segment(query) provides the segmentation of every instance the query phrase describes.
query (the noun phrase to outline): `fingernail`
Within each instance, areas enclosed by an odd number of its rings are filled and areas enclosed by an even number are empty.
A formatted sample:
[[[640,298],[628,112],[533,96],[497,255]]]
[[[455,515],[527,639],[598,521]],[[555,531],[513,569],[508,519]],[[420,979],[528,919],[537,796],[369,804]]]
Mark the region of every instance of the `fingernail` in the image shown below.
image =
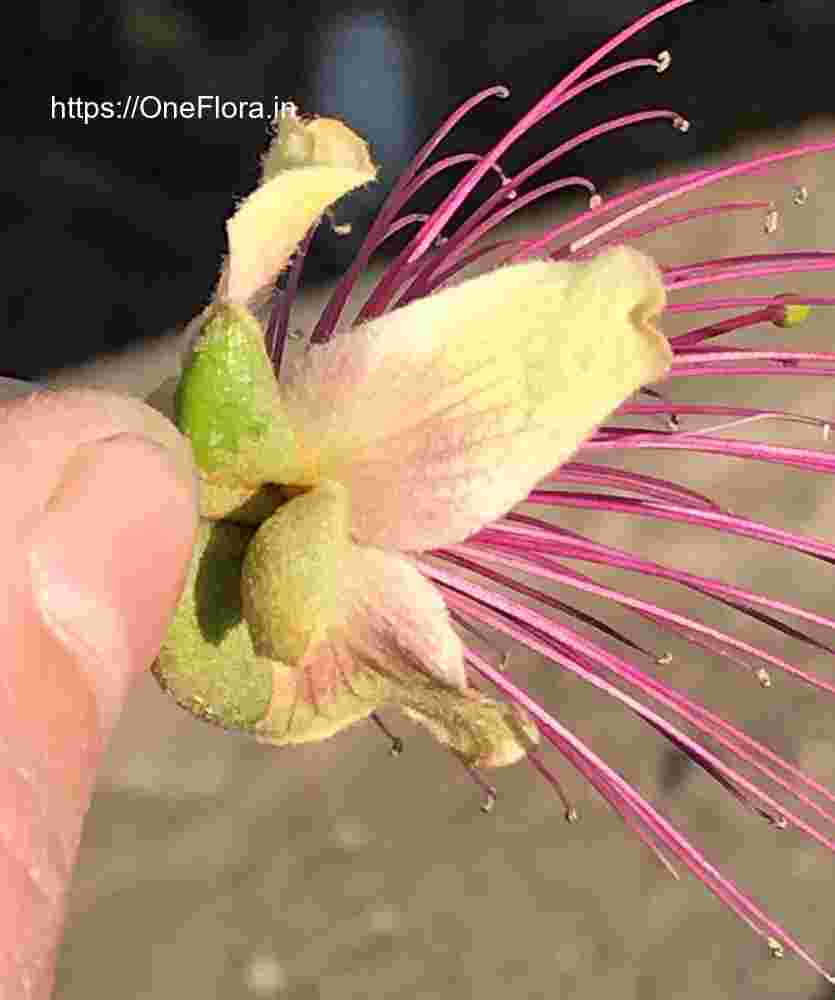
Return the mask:
[[[196,520],[196,492],[176,458],[164,447],[139,435],[125,433],[79,446],[68,461],[59,485],[49,500],[29,553],[34,593],[46,625],[78,660],[98,700],[102,723],[108,732],[118,714],[128,686],[136,674],[149,666],[157,653],[181,589],[192,545]]]

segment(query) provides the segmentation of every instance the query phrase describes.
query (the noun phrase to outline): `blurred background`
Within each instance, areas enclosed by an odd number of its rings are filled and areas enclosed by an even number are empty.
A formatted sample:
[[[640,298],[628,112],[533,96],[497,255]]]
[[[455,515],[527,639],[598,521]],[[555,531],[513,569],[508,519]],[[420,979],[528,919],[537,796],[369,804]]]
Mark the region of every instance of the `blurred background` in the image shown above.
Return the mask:
[[[4,145],[7,214],[2,247],[7,328],[0,373],[29,376],[163,333],[194,315],[209,294],[224,247],[223,221],[236,200],[253,187],[268,122],[225,117],[170,121],[152,115],[130,121],[79,120],[52,103],[73,98],[116,102],[139,96],[186,102],[207,94],[231,101],[293,99],[305,113],[340,116],[368,138],[382,171],[380,184],[350,201],[355,234],[345,239],[320,231],[304,279],[315,283],[339,273],[393,178],[443,117],[475,91],[498,82],[512,85],[511,99],[485,106],[449,139],[448,151],[482,151],[581,56],[652,5],[644,0],[584,0],[575,4],[540,0],[457,4],[434,0],[423,3],[280,3],[258,0],[206,5],[192,0],[41,0],[20,13],[27,26],[9,57],[13,86],[9,118],[18,133]],[[745,134],[800,122],[832,108],[832,87],[822,85],[835,40],[835,9],[825,0],[736,0],[731,4],[703,0],[654,25],[622,51],[629,56],[674,52],[673,68],[660,83],[652,72],[639,72],[573,104],[519,143],[505,164],[510,168],[593,122],[645,107],[671,106],[694,122],[689,135],[674,136],[665,123],[648,124],[587,146],[564,166],[589,175],[602,186],[639,169],[728,145]]]
[[[672,881],[592,791],[551,755],[582,815],[578,826],[566,826],[559,801],[531,768],[520,765],[495,774],[500,797],[492,817],[479,813],[480,794],[457,763],[403,718],[388,719],[407,746],[397,761],[370,724],[319,746],[277,752],[199,724],[175,707],[147,676],[136,688],[115,737],[86,829],[58,971],[58,1000],[222,998],[298,1000],[558,998],[576,1000],[835,999],[831,988],[795,960],[770,961],[764,944],[691,879]],[[499,81],[512,86],[511,99],[486,105],[449,139],[446,151],[482,151],[583,55],[651,6],[629,0],[366,6],[239,1],[229,5],[67,2],[32,5],[32,35],[17,49],[26,115],[6,154],[10,208],[4,257],[10,331],[0,372],[31,376],[63,366],[52,383],[108,385],[146,395],[175,370],[179,340],[169,335],[206,302],[223,252],[225,215],[254,184],[268,129],[264,120],[83,121],[50,118],[51,97],[114,100],[145,94],[167,99],[293,100],[306,112],[340,116],[368,137],[383,170],[379,186],[339,207],[355,231],[345,238],[320,227],[297,320],[307,327],[396,173],[441,119],[474,91]],[[835,109],[826,73],[835,39],[835,9],[823,0],[699,2],[655,25],[625,49],[622,56],[674,55],[668,73],[639,72],[577,102],[517,145],[506,165],[510,170],[593,122],[645,107],[672,107],[693,122],[686,135],[656,123],[625,131],[585,148],[565,169],[589,174],[604,192],[669,170],[674,162],[696,166],[833,133]],[[625,712],[533,656],[514,654],[510,666],[550,710],[647,795],[822,958],[835,966],[832,858],[793,831],[770,828]],[[819,693],[777,679],[769,691],[715,658],[589,601],[575,603],[673,660],[656,671],[832,786],[835,782],[832,706]],[[835,228],[835,157],[800,160],[789,170],[725,185],[722,198],[776,198],[785,209],[778,231],[766,235],[761,218],[712,217],[659,235],[645,245],[663,261],[832,245]],[[567,526],[685,569],[728,578],[831,615],[835,606],[828,568],[773,548],[626,518],[565,511]],[[835,536],[832,480],[770,466],[645,452],[630,467],[679,480],[736,510],[830,539]],[[802,667],[833,676],[829,659],[740,617],[646,581],[600,572],[596,577],[759,643]],[[828,381],[788,379],[699,385],[700,398],[833,414]],[[819,309],[797,335],[812,349],[833,349],[832,312]],[[812,294],[832,292],[824,274],[791,285]],[[780,440],[809,447],[810,428],[789,427]],[[560,204],[539,209],[533,226],[557,219]],[[792,206],[797,187],[808,187],[808,204]],[[131,343],[129,355],[90,361]]]

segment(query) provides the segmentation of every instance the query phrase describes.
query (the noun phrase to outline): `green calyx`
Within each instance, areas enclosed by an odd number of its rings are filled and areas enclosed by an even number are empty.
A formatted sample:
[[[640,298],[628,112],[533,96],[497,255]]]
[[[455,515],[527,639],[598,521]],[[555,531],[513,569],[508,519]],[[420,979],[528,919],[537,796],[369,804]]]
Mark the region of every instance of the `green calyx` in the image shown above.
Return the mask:
[[[268,713],[273,687],[273,663],[256,655],[242,608],[241,580],[244,558],[256,526],[269,518],[286,499],[280,484],[299,480],[299,448],[282,406],[273,368],[265,349],[262,328],[245,308],[222,302],[209,308],[175,391],[174,412],[177,425],[190,442],[201,481],[201,522],[180,604],[153,670],[161,685],[191,714],[229,728],[252,730]]]
[[[340,600],[344,572],[343,563],[349,544],[348,524],[349,514],[347,491],[339,484],[326,482],[288,501],[259,527],[248,547],[242,568],[241,591],[245,616],[249,624],[254,647],[258,654],[291,665],[301,663],[308,649],[325,640],[330,629],[342,623]]]
[[[182,706],[198,717],[230,728],[250,730],[267,714],[272,694],[272,669],[270,664],[257,658],[253,649],[248,626],[242,614],[240,584],[242,564],[253,530],[227,522],[211,522],[203,520],[200,525],[191,563],[180,602],[153,671],[162,686]]]
[[[232,518],[249,523],[259,523],[275,509],[280,500],[278,485],[304,481],[299,444],[282,405],[275,375],[264,345],[264,335],[259,323],[244,307],[223,303],[211,306],[181,377],[175,397],[175,420],[180,430],[188,437],[203,484],[201,503],[203,515],[213,519]]]

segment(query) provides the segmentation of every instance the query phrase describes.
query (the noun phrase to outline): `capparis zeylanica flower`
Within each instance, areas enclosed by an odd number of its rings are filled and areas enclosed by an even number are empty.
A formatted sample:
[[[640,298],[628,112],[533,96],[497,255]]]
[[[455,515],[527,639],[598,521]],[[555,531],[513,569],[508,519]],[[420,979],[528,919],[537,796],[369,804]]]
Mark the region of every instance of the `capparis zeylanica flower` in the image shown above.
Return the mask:
[[[213,300],[202,315],[177,388],[176,422],[190,440],[201,478],[202,523],[182,601],[154,671],[165,688],[193,714],[277,745],[319,741],[391,707],[426,727],[483,782],[478,770],[530,759],[559,790],[557,780],[535,750],[542,740],[557,748],[669,866],[664,847],[768,941],[772,955],[792,949],[821,971],[818,963],[619,775],[485,655],[473,637],[483,626],[516,641],[614,697],[661,733],[742,802],[779,825],[792,825],[832,848],[829,834],[793,811],[792,796],[830,824],[835,794],[673,686],[587,637],[587,626],[640,651],[641,646],[562,599],[573,590],[596,594],[730,660],[757,662],[756,677],[768,684],[767,665],[833,694],[835,686],[734,635],[602,584],[565,564],[575,559],[667,579],[802,640],[777,614],[835,629],[835,621],[729,583],[650,561],[516,509],[570,506],[657,518],[777,543],[831,563],[835,547],[731,513],[676,482],[593,461],[595,453],[654,448],[708,452],[831,472],[835,461],[825,452],[735,440],[720,433],[727,425],[687,433],[679,418],[822,420],[753,408],[674,404],[652,387],[665,377],[833,373],[835,356],[782,347],[737,350],[712,343],[734,330],[765,323],[793,331],[818,299],[803,295],[671,300],[688,287],[835,267],[835,253],[812,250],[660,266],[633,246],[646,233],[714,213],[773,209],[757,201],[722,203],[647,218],[648,211],[719,181],[834,148],[835,140],[661,179],[603,202],[588,179],[572,176],[531,188],[527,183],[581,143],[644,120],[667,119],[680,131],[689,124],[673,110],[642,111],[593,126],[510,177],[500,159],[520,136],[571,99],[621,73],[668,69],[670,54],[595,67],[641,28],[693,0],[672,0],[623,30],[558,83],[486,154],[431,159],[449,130],[486,100],[508,95],[502,86],[482,91],[451,115],[400,179],[295,361],[284,358],[292,303],[315,224],[344,196],[373,182],[377,173],[366,143],[339,120],[282,115],[263,163],[261,181],[227,222],[228,253]],[[538,234],[485,246],[481,239],[508,216],[546,194],[573,185],[590,193],[589,209]],[[382,241],[411,224],[416,230],[349,323],[342,318],[359,276]],[[465,163],[469,169],[428,217],[401,211],[426,180]],[[660,330],[664,308],[675,312],[725,310],[732,316],[668,340]],[[473,188],[489,173],[500,177],[499,190],[452,227]],[[488,273],[458,281],[460,270],[490,252],[499,261]],[[715,743],[747,765],[746,775],[716,756]],[[621,426],[612,415],[639,417],[645,426]]]

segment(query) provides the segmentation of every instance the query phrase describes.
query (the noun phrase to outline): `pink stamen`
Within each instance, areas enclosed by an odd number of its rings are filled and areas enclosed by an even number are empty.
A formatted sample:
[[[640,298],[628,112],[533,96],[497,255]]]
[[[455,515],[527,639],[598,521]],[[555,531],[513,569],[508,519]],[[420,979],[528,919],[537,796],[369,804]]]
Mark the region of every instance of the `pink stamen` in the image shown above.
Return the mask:
[[[290,314],[297,290],[303,265],[319,223],[313,225],[296,250],[288,275],[285,287],[275,292],[275,299],[267,326],[266,335],[267,352],[272,362],[276,376],[280,377],[281,367],[288,334]]]
[[[482,238],[491,229],[505,220],[511,215],[538,200],[559,190],[574,186],[583,188],[593,195],[595,191],[594,184],[585,177],[571,176],[543,185],[521,196],[512,203],[498,210],[485,222],[473,230],[460,242],[459,250]],[[422,273],[407,292],[398,302],[398,306],[423,296],[430,290],[422,274],[430,274],[441,260],[445,262],[458,259],[459,254],[452,254],[445,245],[445,252],[432,261],[433,267],[429,269],[424,268]],[[432,282],[432,290],[445,282],[454,272],[449,267]],[[372,305],[367,315],[372,314],[375,310]]]
[[[560,467],[545,479],[555,483],[576,482],[607,486],[618,486],[651,498],[691,504],[710,509],[720,509],[716,503],[703,495],[665,480],[620,469],[574,461],[570,461]]]
[[[556,775],[539,757],[535,751],[529,751],[526,758],[529,763],[535,768],[552,787],[560,800],[564,810],[565,822],[574,823],[579,821],[579,813],[567,795],[562,784]]]
[[[604,781],[612,794],[654,836],[674,851],[691,872],[758,934],[768,939],[772,938],[788,947],[831,983],[835,980],[818,961],[707,860],[697,849],[622,778],[573,734],[547,713],[527,694],[476,656],[471,656],[470,661],[475,668],[509,698],[530,713],[550,741],[573,763],[583,761],[586,767],[580,771],[599,791]],[[467,597],[443,587],[445,597],[462,610],[492,622],[502,621],[496,613]],[[525,634],[524,643],[547,657],[568,665],[566,657],[534,635]],[[513,634],[516,629],[505,625],[504,630]]]
[[[640,794],[505,675],[494,631],[535,651],[612,698],[653,728],[733,795],[742,806],[781,828],[790,824],[834,852],[835,793],[667,682],[668,671],[639,669],[637,653],[664,667],[669,661],[592,614],[516,577],[520,573],[616,606],[757,679],[765,687],[772,683],[766,665],[832,696],[835,686],[765,649],[697,619],[600,583],[563,563],[573,559],[673,583],[772,629],[782,641],[793,639],[835,657],[835,648],[803,629],[835,631],[835,620],[762,594],[652,562],[527,515],[512,512],[460,544],[419,557],[421,569],[442,591],[454,623],[487,648],[486,657],[467,647],[467,664],[530,714],[544,736],[607,801],[668,871],[677,876],[668,852],[767,941],[773,955],[788,946],[833,983],[815,959],[717,869]],[[362,271],[381,244],[410,225],[418,227],[362,305],[355,323],[428,295],[487,254],[499,253],[503,262],[521,261],[545,252],[554,260],[592,256],[605,246],[720,213],[765,210],[767,227],[774,222],[774,204],[764,200],[735,200],[646,218],[667,202],[732,177],[763,173],[796,158],[835,149],[835,138],[654,182],[603,202],[587,177],[565,177],[522,192],[522,186],[576,147],[622,128],[653,120],[667,120],[683,131],[688,121],[671,109],[652,109],[610,119],[577,134],[508,178],[500,159],[521,136],[566,103],[624,73],[651,68],[663,73],[671,57],[631,59],[592,73],[599,62],[649,24],[694,0],[671,0],[615,35],[554,86],[486,154],[460,153],[426,164],[460,120],[489,98],[509,96],[506,87],[486,89],[455,110],[427,142],[392,191],[314,329],[311,341],[320,344],[332,335]],[[771,419],[830,429],[828,420],[779,410],[673,402],[656,390],[645,389],[595,432],[576,454],[527,497],[528,504],[610,512],[699,526],[787,548],[835,565],[835,545],[726,512],[716,501],[676,482],[586,460],[595,452],[634,449],[674,450],[753,460],[833,475],[835,457],[825,452],[725,437],[732,429]],[[765,322],[789,326],[786,303],[834,305],[835,296],[717,297],[668,305],[669,314],[730,309],[738,314],[674,337],[672,377],[764,375],[835,376],[835,352],[798,351],[791,345],[732,347],[716,339]],[[835,270],[835,251],[790,251],[712,259],[663,267],[669,292],[733,280]],[[531,239],[474,246],[516,211],[568,185],[579,185],[592,195],[587,210]],[[301,267],[312,232],[295,257],[269,321],[268,344],[279,369]],[[461,165],[468,169],[429,215],[404,210],[427,182]],[[497,175],[500,186],[453,229],[450,223],[486,175]],[[570,820],[577,817],[558,779],[536,755],[530,761],[556,791]],[[631,650],[634,663],[597,644],[600,634]],[[492,806],[496,790],[464,763]],[[807,821],[774,796],[783,797],[814,814]],[[680,429],[679,416],[699,417],[700,429]],[[738,765],[769,785],[763,789],[734,768]],[[371,716],[397,747],[400,743],[377,716]],[[665,432],[650,426],[660,416],[669,420]],[[733,768],[712,751],[733,754]],[[798,188],[794,203],[806,200],[806,188]]]
[[[616,242],[621,243],[636,240],[659,230],[697,219],[740,211],[748,211],[758,209],[767,209],[770,205],[769,201],[753,201],[726,202],[672,214],[655,219],[642,225],[619,231],[616,235],[609,239],[597,241],[597,250]]]
[[[415,238],[408,261],[413,261],[425,253],[463,202],[487,171],[516,141],[536,123],[571,99],[570,87],[612,51],[652,22],[681,7],[688,5],[694,0],[671,0],[641,18],[614,36],[597,49],[545,95],[493,148],[450,193]]]
[[[761,172],[780,162],[835,149],[835,139],[822,142],[811,143],[771,153],[724,167],[707,170],[699,170],[672,179],[668,178],[649,184],[604,203],[604,211],[609,212],[638,199],[646,199],[636,206],[574,241],[567,247],[553,251],[556,257],[564,256],[566,252],[573,254],[635,218],[671,200],[731,177]],[[524,249],[513,258],[519,260],[534,256],[541,252],[559,236],[590,221],[593,213],[589,211],[576,216],[571,220],[550,229],[536,239],[526,243]],[[663,192],[650,198],[646,197],[657,191]],[[672,186],[674,190],[664,190]]]
[[[692,302],[671,303],[666,306],[665,312],[669,314],[703,311],[713,311],[761,306],[773,305],[775,297],[755,296],[706,299]],[[819,296],[797,295],[792,297],[792,301],[798,304],[831,306],[835,304],[835,296]]]
[[[470,540],[472,544],[482,544],[527,553],[540,551],[554,557],[579,559],[673,581],[693,590],[734,606],[733,601],[753,603],[794,616],[829,629],[835,629],[835,621],[798,607],[711,578],[697,576],[650,561],[641,559],[612,547],[593,542],[579,535],[523,515],[511,514],[501,521],[480,532]],[[808,685],[831,694],[835,692],[835,686],[764,651],[757,651],[756,655]],[[779,623],[773,622],[771,627],[778,627]]]
[[[410,166],[399,179],[378,214],[349,269],[338,284],[311,336],[311,343],[325,342],[332,335],[342,311],[359,276],[365,268],[387,229],[404,203],[403,193],[423,165],[436,148],[458,123],[480,104],[493,97],[505,99],[509,96],[509,89],[501,84],[483,90],[466,101],[450,115],[418,153]]]
[[[508,197],[508,190],[503,190],[494,194],[472,213],[445,245],[443,257],[427,262],[422,279],[428,288],[429,277],[441,262],[449,266],[431,282],[433,288],[443,283],[454,273],[453,266],[463,252],[474,242],[486,235],[501,219],[489,216],[492,211]],[[675,120],[679,118],[676,112],[667,110],[653,110],[618,117],[582,132],[562,143],[508,180],[506,188],[515,193],[522,184],[571,151],[594,139],[610,132],[652,120]],[[378,314],[385,309],[389,301],[382,290],[374,294],[362,311],[361,316],[366,319]],[[404,261],[408,259],[408,246],[403,256]],[[600,201],[596,201],[592,207],[598,207]],[[594,186],[588,189],[594,193]]]
[[[813,417],[788,411],[764,410],[742,407],[723,406],[710,404],[683,404],[666,402],[664,403],[628,403],[621,406],[617,412],[621,414],[674,414],[678,416],[690,415],[723,416],[737,417],[742,419],[753,418],[760,420],[770,419],[820,428],[826,433],[832,422],[820,417]],[[688,434],[695,433],[702,434],[707,431],[701,428],[697,430],[689,430],[681,432]],[[588,448],[592,442],[587,442],[582,448]],[[730,425],[716,425],[721,427]]]
[[[755,255],[747,259],[741,258],[718,259],[678,268],[661,268],[669,291],[732,280],[756,278],[791,273],[835,270],[835,253],[827,252],[789,254]],[[731,267],[739,260],[745,261],[742,267]]]
[[[675,349],[679,349],[698,344],[706,340],[715,338],[734,331],[765,322],[773,322],[779,317],[780,308],[777,304],[768,306],[747,314],[732,317],[726,320],[700,328],[670,339],[671,346]]]
[[[611,511],[682,523],[688,523],[703,526],[807,553],[816,558],[835,565],[835,546],[820,540],[779,529],[748,518],[655,501],[587,494],[533,490],[525,502],[557,507],[562,506]]]

